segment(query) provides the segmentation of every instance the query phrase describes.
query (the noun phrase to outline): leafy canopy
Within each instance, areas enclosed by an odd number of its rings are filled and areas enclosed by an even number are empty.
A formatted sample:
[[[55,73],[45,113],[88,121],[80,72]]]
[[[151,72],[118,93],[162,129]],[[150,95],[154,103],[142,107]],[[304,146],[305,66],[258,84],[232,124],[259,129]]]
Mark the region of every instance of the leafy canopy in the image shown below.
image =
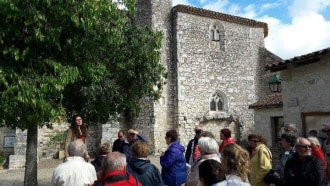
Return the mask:
[[[6,126],[13,126],[25,129],[32,125],[42,125],[49,121],[54,121],[60,116],[71,115],[75,113],[82,113],[91,121],[106,121],[111,114],[129,111],[133,114],[137,114],[140,108],[139,100],[146,96],[155,99],[159,99],[166,76],[165,69],[159,61],[162,33],[153,31],[150,27],[139,27],[134,24],[135,8],[135,0],[125,0],[120,2],[125,9],[119,9],[118,4],[111,1],[43,0],[31,0],[27,1],[15,0],[0,0],[0,120],[5,121]]]

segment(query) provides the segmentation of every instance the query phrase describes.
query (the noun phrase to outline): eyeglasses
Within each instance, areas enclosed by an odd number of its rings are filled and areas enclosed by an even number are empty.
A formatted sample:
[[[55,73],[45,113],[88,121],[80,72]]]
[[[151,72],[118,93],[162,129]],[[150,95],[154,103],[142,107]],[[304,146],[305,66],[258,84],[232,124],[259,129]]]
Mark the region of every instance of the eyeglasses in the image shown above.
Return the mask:
[[[131,136],[132,136],[136,135],[133,133],[128,134]]]
[[[255,143],[260,142],[258,140],[254,140],[250,139],[249,141],[251,141]]]
[[[312,145],[297,145],[297,146],[302,148],[305,149],[309,148],[310,150],[311,146]]]
[[[122,138],[124,136],[118,136],[118,138]]]

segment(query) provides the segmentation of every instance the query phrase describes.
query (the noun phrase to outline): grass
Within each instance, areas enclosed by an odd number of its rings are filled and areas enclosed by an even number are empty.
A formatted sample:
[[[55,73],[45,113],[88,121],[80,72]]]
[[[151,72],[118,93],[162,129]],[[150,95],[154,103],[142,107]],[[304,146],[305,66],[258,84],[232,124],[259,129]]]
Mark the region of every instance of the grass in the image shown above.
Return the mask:
[[[6,156],[0,155],[0,169],[3,169],[3,164],[4,164],[6,160]]]

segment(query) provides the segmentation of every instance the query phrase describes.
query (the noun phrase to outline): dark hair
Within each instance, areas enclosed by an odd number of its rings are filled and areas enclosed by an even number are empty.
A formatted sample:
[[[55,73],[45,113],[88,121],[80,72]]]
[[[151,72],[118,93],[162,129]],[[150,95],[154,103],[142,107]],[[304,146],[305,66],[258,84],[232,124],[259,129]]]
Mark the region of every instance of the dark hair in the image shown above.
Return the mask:
[[[82,115],[76,114],[78,115],[74,115],[71,120],[71,125],[70,127],[73,131],[75,136],[78,136],[79,133],[76,127],[75,121],[77,117],[81,117],[83,119]],[[82,132],[83,136],[87,137],[87,131],[86,126],[83,120],[82,119],[82,124],[80,128],[81,132]]]
[[[317,131],[315,130],[311,130],[310,129],[309,134],[314,133],[317,135]]]
[[[168,130],[170,131],[166,132],[166,136],[167,138],[171,138],[171,140],[169,141],[173,142],[177,140],[178,136],[178,134],[176,130]]]
[[[208,131],[203,131],[201,135],[203,137],[209,137],[214,139],[215,137],[213,133]]]
[[[217,161],[212,159],[209,159],[204,161],[199,165],[198,170],[199,168],[199,176],[200,180],[203,179],[204,183],[208,186],[210,186],[221,181],[226,180],[225,171],[225,170],[221,163]]]
[[[296,137],[294,135],[286,134],[282,134],[281,137],[281,139],[283,139],[290,144],[290,146],[294,147],[292,146],[294,146],[296,141]]]
[[[248,134],[248,140],[253,140],[251,139],[258,137],[254,134],[250,134],[249,136]]]
[[[262,135],[256,135],[255,137],[257,140],[259,142],[266,145],[267,143],[267,142],[266,138]]]
[[[223,137],[230,138],[231,136],[231,131],[229,129],[225,128],[223,130],[222,128],[220,132],[225,136]]]

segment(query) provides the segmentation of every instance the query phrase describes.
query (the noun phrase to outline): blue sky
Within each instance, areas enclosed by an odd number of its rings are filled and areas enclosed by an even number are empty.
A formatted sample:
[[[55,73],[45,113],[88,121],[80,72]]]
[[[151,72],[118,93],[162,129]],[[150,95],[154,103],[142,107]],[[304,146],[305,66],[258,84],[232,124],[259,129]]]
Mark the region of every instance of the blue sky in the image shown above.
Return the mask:
[[[172,5],[183,4],[229,14],[239,16],[264,22],[268,24],[269,30],[268,36],[265,40],[265,44],[266,48],[283,59],[287,59],[309,53],[315,51],[330,47],[330,0],[172,0]]]

